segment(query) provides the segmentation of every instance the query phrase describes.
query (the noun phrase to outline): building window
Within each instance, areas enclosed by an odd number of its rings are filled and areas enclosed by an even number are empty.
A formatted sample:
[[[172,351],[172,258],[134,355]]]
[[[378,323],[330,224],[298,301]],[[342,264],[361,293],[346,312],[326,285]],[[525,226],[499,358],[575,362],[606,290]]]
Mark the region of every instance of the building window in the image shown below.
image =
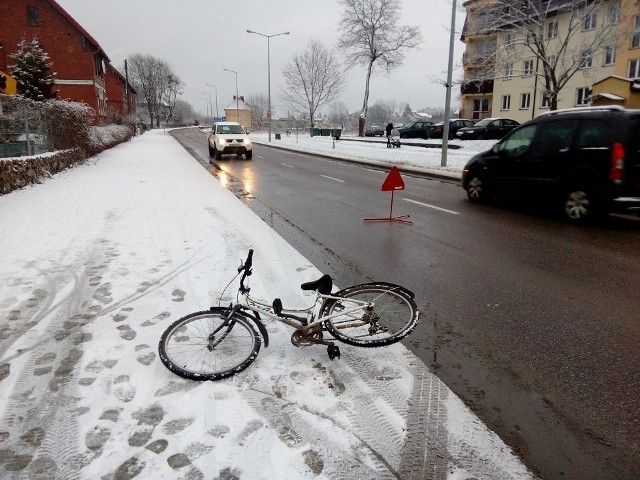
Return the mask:
[[[486,113],[489,111],[489,98],[482,98],[480,99],[473,99],[473,108],[472,119],[475,120],[484,118]]]
[[[37,8],[29,6],[28,8],[27,6],[27,13],[28,21],[30,26],[38,26],[39,24],[38,12]]]
[[[608,11],[608,24],[611,25],[618,24],[620,21],[621,7],[620,3],[614,3],[609,6]]]
[[[583,88],[578,88],[576,91],[576,106],[583,106],[588,105],[589,101],[589,97],[591,93],[590,89],[585,87],[581,87]]]
[[[615,64],[616,51],[616,47],[614,46],[605,47],[604,64],[606,66]]]
[[[579,68],[584,69],[591,68],[592,66],[592,54],[591,50],[587,49],[582,51],[580,57],[580,61]]]
[[[551,97],[549,94],[545,93],[543,93],[541,99],[541,108],[550,108],[551,104]]]
[[[633,33],[632,38],[632,48],[636,48],[640,47],[640,15],[639,15],[635,17],[635,24]]]
[[[510,110],[511,95],[503,95],[502,98],[501,106],[501,110]]]
[[[505,69],[504,74],[506,79],[511,79],[513,76],[513,65],[512,63],[508,63],[505,65]]]
[[[548,23],[547,36],[548,39],[556,38],[558,35],[558,22],[556,21],[552,21]]]
[[[521,94],[520,103],[520,109],[529,109],[531,100],[531,94],[529,93],[523,93]]]
[[[596,28],[597,24],[596,19],[597,19],[596,14],[595,12],[591,12],[586,15],[584,19],[583,29],[586,30],[591,30]]]
[[[638,59],[634,59],[630,60],[629,65],[629,73],[628,77],[632,79],[640,78],[640,58],[636,58]]]
[[[513,32],[509,32],[505,33],[505,46],[510,46],[514,45],[515,41],[515,36]]]
[[[527,60],[523,62],[523,74],[524,76],[528,76],[533,74],[533,60]]]

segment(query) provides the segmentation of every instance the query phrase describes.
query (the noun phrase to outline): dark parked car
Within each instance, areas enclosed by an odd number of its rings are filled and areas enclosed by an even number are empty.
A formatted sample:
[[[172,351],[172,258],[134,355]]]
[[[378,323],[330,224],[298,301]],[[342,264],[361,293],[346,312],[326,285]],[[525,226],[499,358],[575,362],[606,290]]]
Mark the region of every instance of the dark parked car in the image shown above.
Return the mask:
[[[462,128],[474,126],[474,122],[470,120],[466,119],[449,119],[449,135],[448,137],[450,140],[454,138],[457,131]],[[444,122],[440,122],[435,124],[432,136],[432,138],[443,138]]]
[[[488,151],[474,156],[463,169],[462,185],[471,201],[477,202],[496,196],[516,197],[554,202],[561,207],[568,220],[575,223],[583,223],[605,212],[640,213],[640,110],[627,110],[621,107],[593,107],[552,111],[524,124],[510,133]]]
[[[520,125],[520,123],[510,119],[500,118],[488,118],[478,121],[474,126],[461,128],[456,133],[456,138],[461,139],[476,139],[480,140],[485,139],[501,139],[506,134],[516,127]]]
[[[400,138],[404,139],[409,138],[421,138],[426,139],[431,138],[435,124],[429,121],[418,121],[410,123],[404,125],[398,129]]]
[[[381,137],[385,134],[385,130],[382,127],[374,125],[371,125],[365,129],[364,134],[366,136],[381,136]]]

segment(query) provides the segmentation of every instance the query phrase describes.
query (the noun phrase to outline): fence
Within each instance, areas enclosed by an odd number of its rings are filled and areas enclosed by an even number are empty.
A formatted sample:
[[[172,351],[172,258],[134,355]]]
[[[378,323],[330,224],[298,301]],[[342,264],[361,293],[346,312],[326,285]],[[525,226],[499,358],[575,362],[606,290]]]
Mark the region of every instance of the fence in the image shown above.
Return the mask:
[[[41,102],[34,102],[21,97],[0,95],[0,158],[39,154],[53,150],[51,123]]]

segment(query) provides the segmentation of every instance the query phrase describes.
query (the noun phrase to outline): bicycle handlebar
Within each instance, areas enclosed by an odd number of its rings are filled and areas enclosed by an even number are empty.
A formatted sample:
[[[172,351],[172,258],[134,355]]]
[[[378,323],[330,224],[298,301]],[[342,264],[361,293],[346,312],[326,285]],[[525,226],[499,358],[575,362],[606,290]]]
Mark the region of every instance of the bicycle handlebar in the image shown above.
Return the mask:
[[[252,265],[253,249],[249,249],[249,251],[247,257],[245,261],[238,269],[238,273],[242,272],[243,270],[248,273],[246,274],[250,276],[250,271],[252,267]]]
[[[240,280],[240,293],[249,293],[249,288],[244,286],[244,281],[246,277],[251,275],[252,271],[252,265],[253,249],[249,249],[247,257],[244,263],[240,265],[238,269],[238,273],[243,272],[242,276]]]

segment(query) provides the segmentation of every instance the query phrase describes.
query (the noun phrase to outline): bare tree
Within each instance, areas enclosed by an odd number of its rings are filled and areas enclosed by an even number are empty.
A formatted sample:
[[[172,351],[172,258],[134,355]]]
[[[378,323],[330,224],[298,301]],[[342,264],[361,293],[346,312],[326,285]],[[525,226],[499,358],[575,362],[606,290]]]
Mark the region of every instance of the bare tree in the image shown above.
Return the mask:
[[[159,91],[160,99],[160,103],[165,114],[165,122],[168,122],[174,115],[175,108],[178,95],[182,95],[183,82],[174,73],[168,73],[161,83]]]
[[[167,111],[167,119],[171,115],[178,95],[182,93],[183,82],[175,75],[167,62],[149,55],[135,54],[127,59],[129,73],[137,91],[141,91],[146,103],[150,118],[150,123],[159,126],[161,111]]]
[[[318,108],[334,100],[340,93],[344,86],[343,72],[334,51],[316,40],[310,40],[305,49],[301,52],[294,54],[292,59],[286,64],[282,71],[286,86],[282,91],[282,96],[295,110],[300,109],[309,113],[309,117],[313,127],[315,113]]]
[[[397,25],[400,17],[401,4],[400,0],[338,0],[344,7],[343,17],[340,23],[341,37],[339,45],[347,54],[347,62],[351,65],[364,65],[367,70],[364,98],[360,118],[359,135],[362,136],[367,113],[370,88],[370,79],[376,67],[381,68],[388,74],[402,64],[405,52],[409,49],[418,47],[423,39],[418,26]]]
[[[247,97],[246,105],[247,104],[251,111],[252,121],[253,124],[260,128],[262,124],[263,119],[265,118],[269,103],[268,98],[265,94],[252,94]]]
[[[475,30],[498,34],[496,39],[486,40],[472,61],[477,64],[487,59],[486,69],[477,76],[478,80],[505,78],[515,75],[531,75],[539,77],[543,84],[543,94],[551,110],[557,109],[558,95],[564,87],[579,70],[590,67],[596,56],[614,52],[621,35],[619,25],[621,18],[620,2],[613,2],[606,0],[524,0],[517,2],[510,0],[496,0],[485,10],[476,15],[476,25],[469,26]]]

